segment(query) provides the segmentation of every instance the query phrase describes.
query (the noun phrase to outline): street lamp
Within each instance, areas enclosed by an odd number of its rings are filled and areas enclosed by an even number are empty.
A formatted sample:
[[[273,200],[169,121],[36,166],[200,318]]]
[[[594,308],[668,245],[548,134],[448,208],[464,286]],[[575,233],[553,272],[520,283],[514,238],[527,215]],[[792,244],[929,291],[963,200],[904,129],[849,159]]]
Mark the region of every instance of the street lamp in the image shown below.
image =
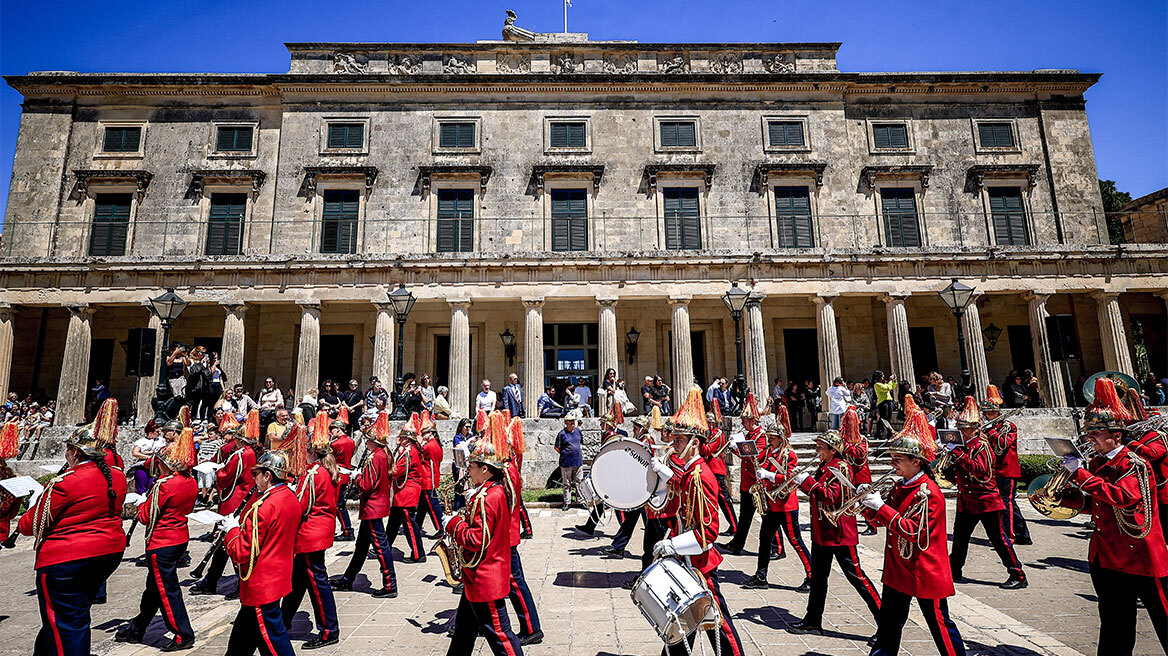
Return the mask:
[[[999,339],[1004,330],[991,322],[992,323],[983,330],[983,335],[986,341],[986,351],[993,351]]]
[[[505,355],[507,359],[509,367],[513,365],[515,354],[516,356],[516,336],[507,328],[504,332],[499,335],[504,347]]]
[[[625,349],[629,364],[634,363],[637,352],[637,347],[640,333],[633,325],[626,334],[626,344]]]
[[[162,345],[164,349],[170,349],[169,334],[173,324],[189,304],[175,293],[174,288],[168,288],[165,293],[149,301],[151,309],[160,320],[163,331]],[[155,397],[152,402],[152,406],[157,413],[161,413],[170,394],[165,377],[165,361],[167,354],[161,353]]]
[[[393,409],[389,418],[395,420],[403,420],[408,419],[404,406],[403,356],[404,342],[404,326],[416,299],[401,283],[388,297],[398,323],[396,357],[395,356],[396,376]]]
[[[970,375],[965,348],[965,338],[962,317],[973,296],[975,289],[964,284],[953,278],[948,286],[938,292],[942,300],[956,318],[961,370],[961,379],[963,387],[968,388],[970,384]]]
[[[735,378],[734,387],[736,396],[740,399],[744,398],[746,394],[746,383],[743,369],[743,353],[741,329],[741,318],[749,296],[749,292],[739,287],[736,281],[729,290],[723,295],[722,300],[730,313],[735,325],[735,338],[737,373]]]

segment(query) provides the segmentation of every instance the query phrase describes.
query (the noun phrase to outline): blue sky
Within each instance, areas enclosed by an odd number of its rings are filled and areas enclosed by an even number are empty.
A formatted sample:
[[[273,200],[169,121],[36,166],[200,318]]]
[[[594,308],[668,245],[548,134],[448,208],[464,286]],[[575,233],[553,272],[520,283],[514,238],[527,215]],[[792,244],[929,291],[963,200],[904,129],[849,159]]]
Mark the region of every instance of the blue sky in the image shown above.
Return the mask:
[[[1168,186],[1168,4],[1161,0],[1119,2],[1034,0],[1030,2],[936,2],[887,0],[877,4],[848,0],[761,2],[575,0],[569,11],[569,29],[589,32],[592,38],[698,42],[843,41],[838,64],[846,71],[983,70],[1029,70],[1039,68],[1073,68],[1105,75],[1087,94],[1088,112],[1100,177],[1113,179],[1134,197]],[[360,41],[455,42],[498,38],[506,7],[519,13],[519,25],[537,31],[559,31],[563,29],[561,0],[444,0],[440,2],[310,2],[302,0],[205,0],[201,2],[60,1],[49,5],[21,0],[0,0],[0,73],[21,74],[34,70],[212,72],[284,72],[289,64],[284,41]],[[20,95],[3,84],[0,101],[0,204],[5,208],[20,116]]]

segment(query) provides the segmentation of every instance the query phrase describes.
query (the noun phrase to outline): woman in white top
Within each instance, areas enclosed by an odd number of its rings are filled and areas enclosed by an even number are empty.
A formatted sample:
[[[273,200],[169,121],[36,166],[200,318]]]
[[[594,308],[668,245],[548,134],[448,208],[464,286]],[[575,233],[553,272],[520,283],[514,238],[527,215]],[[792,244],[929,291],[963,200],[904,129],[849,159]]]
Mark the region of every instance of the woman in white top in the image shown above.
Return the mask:
[[[489,412],[495,409],[497,400],[497,396],[495,392],[491,390],[491,384],[489,380],[483,380],[481,384],[482,391],[476,397],[476,411],[480,409]]]
[[[264,382],[264,387],[259,396],[258,403],[260,410],[269,410],[273,411],[285,405],[284,397],[279,388],[275,386],[274,379],[268,378]]]

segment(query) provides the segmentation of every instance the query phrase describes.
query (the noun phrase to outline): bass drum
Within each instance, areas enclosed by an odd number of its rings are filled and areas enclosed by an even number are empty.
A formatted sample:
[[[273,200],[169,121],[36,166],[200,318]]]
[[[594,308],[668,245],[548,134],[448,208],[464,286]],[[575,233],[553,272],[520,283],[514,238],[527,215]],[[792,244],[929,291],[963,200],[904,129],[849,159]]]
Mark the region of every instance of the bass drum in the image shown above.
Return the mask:
[[[645,570],[635,582],[631,595],[633,602],[667,645],[675,645],[697,630],[709,630],[717,628],[720,623],[718,608],[713,595],[695,571],[689,566],[674,558],[664,558],[656,561]]]
[[[641,441],[629,438],[618,438],[608,442],[601,447],[591,466],[591,483],[599,499],[612,508],[623,511],[631,511],[641,508],[654,494],[659,486],[659,477],[650,466],[652,451]]]

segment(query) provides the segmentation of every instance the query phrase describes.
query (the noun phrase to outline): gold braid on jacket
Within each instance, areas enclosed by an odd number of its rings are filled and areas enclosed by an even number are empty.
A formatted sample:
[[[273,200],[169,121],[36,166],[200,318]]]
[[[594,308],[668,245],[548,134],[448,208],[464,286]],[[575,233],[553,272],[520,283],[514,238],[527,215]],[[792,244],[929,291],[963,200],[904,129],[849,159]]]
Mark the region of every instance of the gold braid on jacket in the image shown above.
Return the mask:
[[[1111,506],[1117,525],[1120,531],[1132,538],[1137,540],[1146,538],[1152,527],[1152,516],[1150,512],[1151,504],[1155,502],[1150,484],[1149,467],[1147,462],[1133,451],[1129,451],[1129,457],[1133,466],[1116,480],[1117,483],[1124,478],[1133,475],[1137,476],[1138,485],[1141,496],[1141,500],[1129,510]],[[1134,520],[1137,512],[1142,512],[1145,517],[1142,525]]]
[[[704,529],[711,515],[707,506],[708,501],[701,480],[701,465],[699,461],[694,467],[692,475],[685,489],[681,490],[681,513],[685,528],[694,530],[700,545],[704,549],[708,548],[709,543],[705,536]]]
[[[39,550],[48,536],[50,526],[54,523],[51,509],[52,495],[56,484],[61,481],[74,470],[70,469],[53,478],[46,487],[34,512],[33,525],[34,550]]]
[[[258,512],[264,501],[273,488],[269,488],[245,513],[240,528],[249,521],[251,522],[251,537],[248,561],[246,565],[241,564],[238,573],[239,581],[248,581],[254,572],[255,563],[257,559],[260,545],[259,524]]]
[[[481,550],[469,554],[465,548],[462,552],[462,567],[473,568],[480,564],[485,557],[487,549],[492,537],[490,527],[487,522],[487,512],[486,503],[487,489],[482,490],[472,501],[469,516],[477,516],[483,528],[483,537]]]
[[[903,535],[898,535],[898,554],[902,559],[909,560],[913,555],[914,548],[924,552],[929,548],[931,538],[929,521],[930,515],[929,510],[930,492],[928,486],[922,484],[914,494],[915,498],[905,513],[897,517],[896,521],[901,534],[914,534],[905,527],[906,519],[918,517],[917,528],[913,540],[906,539]]]
[[[156,481],[148,493],[149,499],[149,504],[145,539],[147,545],[149,543],[158,520],[160,511],[159,500],[162,484],[174,477],[173,472],[165,477]]]
[[[316,500],[315,479],[315,472],[320,467],[320,463],[318,462],[313,464],[301,478],[297,491],[297,495],[298,501],[303,501],[305,493],[308,493],[308,503],[306,508],[302,513],[301,521],[303,522],[311,512]]]

